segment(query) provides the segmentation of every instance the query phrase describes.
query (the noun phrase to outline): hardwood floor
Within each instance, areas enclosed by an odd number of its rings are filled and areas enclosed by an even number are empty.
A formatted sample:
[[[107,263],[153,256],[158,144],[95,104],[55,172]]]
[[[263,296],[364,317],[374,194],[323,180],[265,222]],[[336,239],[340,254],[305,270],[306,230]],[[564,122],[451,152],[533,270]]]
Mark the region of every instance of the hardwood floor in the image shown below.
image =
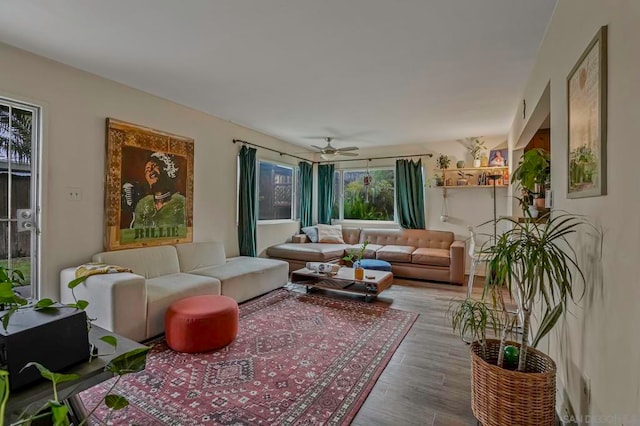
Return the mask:
[[[466,286],[461,287],[442,284],[434,284],[409,280],[395,279],[392,287],[381,294],[375,303],[386,304],[395,309],[420,313],[419,317],[397,350],[351,425],[361,426],[388,425],[402,426],[409,425],[475,425],[476,421],[472,414],[470,402],[470,366],[468,346],[453,334],[446,313],[453,299],[463,299],[466,294]],[[482,292],[482,281],[478,278],[474,285],[474,295]],[[343,293],[334,297],[346,297]]]

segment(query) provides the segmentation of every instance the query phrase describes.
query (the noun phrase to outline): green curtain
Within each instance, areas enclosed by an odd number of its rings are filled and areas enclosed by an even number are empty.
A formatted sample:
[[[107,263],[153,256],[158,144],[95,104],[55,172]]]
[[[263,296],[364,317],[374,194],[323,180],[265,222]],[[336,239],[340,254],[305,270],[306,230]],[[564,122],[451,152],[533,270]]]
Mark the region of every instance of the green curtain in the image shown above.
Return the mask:
[[[396,184],[397,209],[399,221],[402,228],[415,229],[425,229],[424,202],[424,189],[423,184],[421,159],[416,162],[408,160],[396,160],[396,174],[395,178]]]
[[[313,169],[312,164],[305,162],[300,162],[299,165],[300,189],[299,193],[300,201],[300,210],[299,214],[301,227],[307,227],[312,225],[312,203]]]
[[[243,146],[240,151],[239,156],[239,200],[238,237],[239,249],[240,255],[256,257],[256,225],[257,221],[256,184],[256,149],[250,148]]]
[[[318,165],[318,223],[325,224],[330,224],[331,222],[332,209],[333,205],[333,188],[334,164]]]

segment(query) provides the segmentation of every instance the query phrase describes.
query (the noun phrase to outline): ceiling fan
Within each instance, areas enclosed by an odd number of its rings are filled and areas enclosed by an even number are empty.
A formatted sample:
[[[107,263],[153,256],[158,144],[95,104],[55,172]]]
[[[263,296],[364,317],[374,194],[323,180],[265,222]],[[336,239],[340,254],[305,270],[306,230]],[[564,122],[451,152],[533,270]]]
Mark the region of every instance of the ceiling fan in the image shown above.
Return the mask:
[[[341,148],[337,148],[331,145],[331,141],[335,138],[329,137],[325,137],[322,139],[326,140],[327,144],[326,146],[322,147],[315,145],[310,145],[314,148],[320,151],[320,154],[323,159],[330,161],[334,159],[339,156],[357,156],[357,153],[351,152],[360,149],[356,146],[352,146]]]

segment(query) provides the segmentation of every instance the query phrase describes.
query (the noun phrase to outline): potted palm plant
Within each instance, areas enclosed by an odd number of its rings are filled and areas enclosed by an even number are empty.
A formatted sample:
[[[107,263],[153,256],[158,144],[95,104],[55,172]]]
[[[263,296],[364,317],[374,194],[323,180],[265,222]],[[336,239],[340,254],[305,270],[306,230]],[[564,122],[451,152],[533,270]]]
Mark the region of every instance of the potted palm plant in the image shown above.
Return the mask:
[[[483,247],[482,251],[489,259],[486,285],[480,301],[466,300],[452,309],[452,327],[462,336],[471,340],[472,378],[472,408],[475,416],[484,425],[555,425],[555,363],[549,356],[535,349],[540,340],[552,329],[575,296],[577,283],[585,282],[576,255],[566,239],[588,223],[582,217],[566,213],[550,218],[546,223],[520,222],[507,218],[499,219],[508,222],[511,228],[499,236],[492,245]],[[514,316],[507,310],[504,298],[505,293],[516,297],[518,311],[516,316],[521,320],[522,333],[516,343],[507,340],[513,328]],[[531,316],[539,306],[544,314],[530,346]],[[496,338],[487,338],[486,330],[493,330]]]

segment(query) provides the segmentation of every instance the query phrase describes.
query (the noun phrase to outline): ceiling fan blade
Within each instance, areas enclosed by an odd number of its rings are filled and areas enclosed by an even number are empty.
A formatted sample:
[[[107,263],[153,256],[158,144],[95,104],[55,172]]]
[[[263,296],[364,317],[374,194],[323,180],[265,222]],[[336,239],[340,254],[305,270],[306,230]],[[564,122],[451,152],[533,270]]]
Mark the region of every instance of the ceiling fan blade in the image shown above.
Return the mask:
[[[351,146],[349,147],[339,148],[339,151],[343,152],[348,151],[354,151],[359,149],[360,148],[355,146]]]
[[[360,155],[358,153],[348,152],[342,152],[342,150],[341,150],[337,152],[338,155],[345,156],[350,156],[352,157]]]
[[[324,149],[324,147],[321,147],[316,145],[312,145],[310,146],[318,150],[323,151]]]

